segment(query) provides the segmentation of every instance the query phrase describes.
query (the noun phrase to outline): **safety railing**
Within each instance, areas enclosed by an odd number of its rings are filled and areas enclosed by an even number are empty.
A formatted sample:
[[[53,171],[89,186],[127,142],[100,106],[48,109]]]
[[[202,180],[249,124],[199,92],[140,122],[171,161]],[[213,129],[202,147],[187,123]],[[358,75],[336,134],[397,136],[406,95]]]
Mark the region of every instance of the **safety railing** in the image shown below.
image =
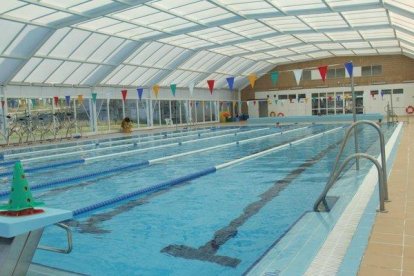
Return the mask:
[[[68,254],[72,251],[73,247],[72,238],[72,233],[69,227],[66,225],[62,223],[57,223],[55,225],[65,230],[66,231],[67,239],[67,248],[63,249],[49,246],[40,245],[36,248],[39,249],[54,252],[59,253]]]
[[[316,201],[313,208],[315,212],[319,211],[320,204],[323,203],[326,211],[330,211],[326,201],[326,196],[331,187],[332,187],[347,164],[353,159],[365,158],[373,162],[376,167],[377,167],[379,175],[379,183],[380,187],[379,191],[380,195],[380,211],[385,211],[384,201],[388,199],[387,174],[386,164],[385,147],[385,141],[383,133],[377,124],[371,121],[365,120],[354,122],[346,132],[345,137],[341,145],[340,149],[338,153],[332,170],[328,181],[323,191]],[[352,131],[357,126],[362,124],[366,124],[373,127],[378,131],[380,143],[381,161],[380,165],[374,157],[364,153],[356,153],[348,157],[342,164],[338,170],[340,158],[341,158],[343,153]]]

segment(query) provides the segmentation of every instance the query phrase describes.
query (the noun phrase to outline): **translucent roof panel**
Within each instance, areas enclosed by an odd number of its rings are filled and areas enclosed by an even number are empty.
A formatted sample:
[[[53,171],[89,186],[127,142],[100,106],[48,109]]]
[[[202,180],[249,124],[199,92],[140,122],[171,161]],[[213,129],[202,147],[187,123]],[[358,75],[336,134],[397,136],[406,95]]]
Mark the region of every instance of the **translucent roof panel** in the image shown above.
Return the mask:
[[[5,58],[0,58],[0,83],[3,83],[8,80],[8,79],[10,75],[10,71],[14,71],[15,70],[21,65],[21,61],[17,59]]]
[[[316,44],[317,47],[321,49],[327,50],[344,49],[344,47],[339,43],[319,43],[321,44]]]
[[[301,19],[310,26],[314,29],[321,30],[326,29],[347,27],[348,25],[339,13],[326,13],[322,14],[318,14],[299,16],[300,20]]]
[[[286,12],[296,11],[301,10],[324,9],[328,9],[327,7],[322,0],[302,0],[299,2],[288,0],[271,0],[270,2],[277,6],[278,7],[282,10]]]
[[[110,6],[114,4],[114,2],[110,0],[101,0],[97,1],[93,1],[83,2],[82,4],[76,5],[70,8],[70,10],[83,13],[89,13],[96,10],[101,9],[103,9]]]
[[[353,27],[361,26],[365,26],[384,25],[389,23],[387,15],[385,9],[379,9],[375,10],[366,10],[358,11],[344,12],[343,14],[345,18],[350,24]]]
[[[19,23],[7,20],[4,20],[0,19],[0,28],[2,31],[2,38],[0,41],[0,53],[4,53],[3,52],[14,39],[15,39],[18,34],[25,26],[24,24]]]
[[[402,9],[410,11],[410,12],[414,12],[414,5],[413,1],[409,0],[388,0],[386,1],[388,4],[392,4],[392,5]]]
[[[371,48],[371,45],[367,42],[363,41],[361,42],[352,42],[342,43],[343,46],[348,49],[365,48]]]
[[[71,84],[76,85],[82,83],[83,80],[87,78],[90,73],[96,68],[99,66],[92,64],[88,64],[84,63],[79,67],[72,73],[69,76],[64,82],[64,84]]]
[[[327,42],[331,40],[324,34],[322,33],[310,33],[308,34],[299,34],[295,36],[306,43],[317,42]]]
[[[170,44],[181,47],[192,49],[214,45],[214,43],[204,40],[189,36],[189,35],[182,34],[182,35],[175,36],[159,40],[162,42]]]
[[[270,44],[263,41],[257,40],[253,40],[253,41],[242,43],[236,44],[235,46],[251,51],[258,51],[266,49],[270,49],[274,48],[274,46]]]
[[[257,54],[245,55],[244,57],[249,59],[256,60],[265,60],[271,58],[272,58],[272,56],[268,54],[264,53],[255,53]]]
[[[392,23],[395,24],[395,25],[408,30],[413,30],[414,28],[414,19],[394,13],[390,12],[390,15]]]
[[[377,48],[378,53],[383,54],[397,53],[401,53],[401,48],[397,47],[394,47],[390,48]]]
[[[307,55],[292,55],[294,56],[289,56],[286,58],[292,61],[300,61],[309,59],[309,56]]]
[[[55,10],[48,8],[36,5],[28,4],[30,5],[25,5],[7,12],[3,14],[8,16],[21,19],[30,21],[40,17],[45,16],[51,14],[55,12]]]
[[[329,52],[327,51],[318,51],[320,52],[313,53],[309,53],[308,56],[310,56],[314,58],[323,58],[332,56],[333,55]]]
[[[374,49],[354,49],[353,52],[358,55],[369,55],[378,54],[378,52]]]
[[[283,17],[280,17],[265,19],[263,21],[275,29],[279,31],[290,31],[307,30],[311,30],[309,29],[311,28],[298,18],[293,16],[287,16]]]
[[[228,24],[222,26],[223,28],[247,37],[253,38],[257,36],[267,34],[273,33],[276,31],[262,23],[255,20],[244,20],[239,22]]]
[[[254,0],[245,1],[241,0],[220,0],[220,2],[224,4],[230,8],[230,9],[234,10],[243,15],[256,15],[272,13],[273,14],[281,14],[281,12],[270,3],[264,1]]]
[[[262,40],[268,43],[269,43],[278,47],[282,47],[294,45],[299,43],[303,43],[298,38],[294,37],[291,35],[277,35],[277,36],[270,38],[266,38]]]
[[[276,50],[267,52],[269,54],[275,57],[283,57],[283,56],[295,54],[296,53],[289,49],[280,49]]]
[[[372,30],[360,31],[361,34],[363,38],[368,40],[372,39],[385,38],[395,38],[394,31],[393,29],[389,28],[385,29],[378,29]]]
[[[255,73],[258,74],[264,70],[264,69],[274,65],[270,64],[267,62],[259,61],[261,62],[256,62],[253,66],[245,70],[245,71],[239,74],[243,75],[247,75],[251,73]]]
[[[202,73],[194,72],[182,70],[175,70],[160,82],[160,85],[167,86],[168,86],[173,83],[180,87],[184,87],[188,86],[191,82],[193,82],[198,78],[204,74]]]
[[[87,61],[98,62],[106,61],[113,52],[116,51],[125,40],[115,37],[110,37],[102,44],[101,44],[99,48],[91,54]]]
[[[54,71],[54,73],[44,82],[51,83],[63,83],[67,77],[68,78],[81,64],[82,63],[72,62],[65,62],[61,64],[58,69]]]
[[[68,8],[73,7],[78,5],[90,1],[88,0],[40,0],[40,2],[52,5],[63,8]]]
[[[360,40],[361,38],[361,37],[357,31],[341,31],[337,32],[329,32],[325,34],[333,40],[341,41],[346,40]]]
[[[358,5],[369,4],[379,4],[379,0],[326,0],[327,4],[332,7],[334,8],[347,7]]]
[[[249,52],[248,51],[248,50],[240,48],[241,47],[231,46],[223,46],[225,47],[220,47],[212,49],[210,50],[212,51],[226,55],[236,55]]]
[[[217,68],[216,72],[225,74],[234,75],[240,74],[240,71],[244,68],[252,67],[255,62],[254,61],[239,57],[234,57],[218,69]]]
[[[305,53],[315,51],[319,49],[313,45],[301,45],[303,46],[299,46],[290,48],[291,50],[296,52],[299,53]]]
[[[29,74],[39,65],[42,60],[41,58],[31,58],[16,75],[12,80],[12,81],[17,82],[24,82],[24,81]]]
[[[399,44],[398,40],[386,40],[382,41],[372,41],[370,42],[371,44],[374,48],[389,47],[398,47],[399,45]]]
[[[202,72],[208,72],[208,69],[225,58],[225,56],[217,54],[211,52],[201,51],[193,56],[186,62],[180,66],[180,69],[184,69],[197,71]]]
[[[42,83],[59,67],[63,62],[62,60],[43,59],[37,66],[24,80],[25,82]]]
[[[222,43],[229,42],[237,40],[244,38],[236,33],[217,27],[212,27],[214,28],[204,29],[205,30],[189,33],[189,35],[201,38],[210,41],[217,43]]]

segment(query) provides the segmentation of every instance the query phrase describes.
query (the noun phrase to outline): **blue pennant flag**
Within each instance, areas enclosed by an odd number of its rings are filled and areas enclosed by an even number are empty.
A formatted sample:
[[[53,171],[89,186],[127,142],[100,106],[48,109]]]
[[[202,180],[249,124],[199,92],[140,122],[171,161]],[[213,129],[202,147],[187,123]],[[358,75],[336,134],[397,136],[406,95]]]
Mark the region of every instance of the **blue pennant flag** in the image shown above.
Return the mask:
[[[353,64],[352,62],[348,62],[344,64],[345,67],[350,77],[354,76],[353,75]]]
[[[235,78],[233,77],[229,77],[227,78],[226,78],[230,91],[233,91],[234,81]]]
[[[139,100],[143,99],[142,98],[143,92],[143,88],[137,88],[137,91]]]

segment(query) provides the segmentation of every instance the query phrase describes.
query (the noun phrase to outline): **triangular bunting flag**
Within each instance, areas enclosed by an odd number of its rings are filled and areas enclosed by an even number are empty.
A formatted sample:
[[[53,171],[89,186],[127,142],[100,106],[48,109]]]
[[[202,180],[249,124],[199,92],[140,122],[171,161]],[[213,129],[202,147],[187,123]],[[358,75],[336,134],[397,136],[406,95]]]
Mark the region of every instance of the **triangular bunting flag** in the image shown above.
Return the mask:
[[[121,90],[122,98],[124,102],[126,99],[127,94],[127,90],[125,89],[123,90]]]
[[[345,67],[347,71],[349,76],[352,77],[353,75],[353,64],[352,62],[348,62],[344,64]]]
[[[189,89],[190,95],[191,97],[193,95],[194,89],[195,84],[194,83],[190,83],[189,85]]]
[[[235,78],[233,77],[229,77],[227,78],[226,78],[230,91],[233,91],[234,81]]]
[[[207,80],[208,85],[211,95],[213,94],[214,84],[215,81],[213,80]]]
[[[139,100],[143,99],[142,98],[143,92],[143,88],[137,88],[137,91]]]
[[[78,95],[77,100],[79,104],[82,104],[83,102],[83,95]]]
[[[279,77],[279,72],[271,72],[271,81],[273,86],[276,85],[277,82]]]
[[[2,108],[4,108],[5,102],[5,100],[1,100],[1,104]]]
[[[383,100],[384,93],[382,89],[381,92],[381,97]]]
[[[171,84],[170,87],[171,91],[173,96],[175,97],[176,91],[176,84]]]
[[[58,104],[59,99],[58,96],[54,96],[54,103],[56,107]]]
[[[301,79],[303,71],[303,69],[297,69],[293,70],[293,71],[297,85],[299,86]]]
[[[69,106],[70,106],[70,96],[65,96],[66,105]]]
[[[157,84],[152,87],[154,94],[156,97],[157,99],[158,97],[159,90],[160,88],[158,84]]]
[[[253,89],[255,84],[255,83],[257,79],[257,77],[255,73],[252,73],[248,75],[248,79],[250,84]]]
[[[325,82],[328,68],[329,67],[325,65],[325,66],[318,67],[319,72],[323,81]]]
[[[93,103],[96,103],[97,93],[92,93],[92,99]]]

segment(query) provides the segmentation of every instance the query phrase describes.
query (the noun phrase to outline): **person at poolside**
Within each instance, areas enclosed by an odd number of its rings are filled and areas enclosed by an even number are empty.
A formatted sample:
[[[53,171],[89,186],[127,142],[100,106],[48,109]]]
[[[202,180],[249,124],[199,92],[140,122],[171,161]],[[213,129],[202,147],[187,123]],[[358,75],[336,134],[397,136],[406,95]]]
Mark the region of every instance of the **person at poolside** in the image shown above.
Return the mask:
[[[122,121],[121,124],[121,128],[122,132],[127,133],[133,132],[132,131],[132,123],[129,117],[125,117]]]

